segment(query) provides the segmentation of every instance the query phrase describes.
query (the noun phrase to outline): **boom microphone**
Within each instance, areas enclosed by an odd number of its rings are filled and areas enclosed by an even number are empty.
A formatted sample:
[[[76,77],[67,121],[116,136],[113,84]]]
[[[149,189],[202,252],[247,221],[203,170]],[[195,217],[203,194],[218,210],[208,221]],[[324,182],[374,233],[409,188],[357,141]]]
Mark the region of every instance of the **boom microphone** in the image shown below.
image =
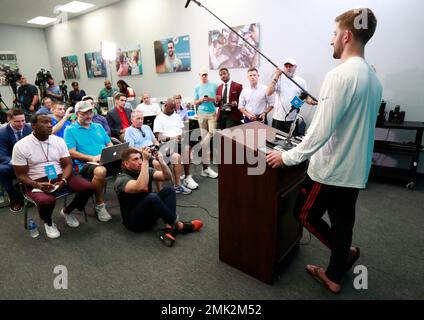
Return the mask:
[[[186,5],[185,3],[185,8],[187,8],[191,1],[192,0],[187,0]]]

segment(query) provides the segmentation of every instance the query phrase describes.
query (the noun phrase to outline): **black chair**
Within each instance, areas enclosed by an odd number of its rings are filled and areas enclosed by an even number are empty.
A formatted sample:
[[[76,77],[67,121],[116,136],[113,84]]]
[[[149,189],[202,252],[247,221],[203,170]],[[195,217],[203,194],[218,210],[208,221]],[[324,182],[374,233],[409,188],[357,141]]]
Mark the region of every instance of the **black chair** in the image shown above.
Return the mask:
[[[145,116],[143,122],[143,124],[148,125],[152,130],[153,132],[153,127],[154,121],[156,117],[156,115],[152,115],[154,116]]]
[[[19,182],[19,186],[24,198],[24,225],[25,229],[28,229],[28,209],[31,204],[37,207],[37,205],[34,200],[29,197],[26,193],[26,187],[24,184],[20,183]],[[67,197],[75,193],[71,191],[65,186],[60,190],[53,193],[57,201],[58,200],[64,197],[64,205],[66,208],[67,201]],[[83,212],[85,222],[87,222],[88,221],[86,211],[84,207]]]

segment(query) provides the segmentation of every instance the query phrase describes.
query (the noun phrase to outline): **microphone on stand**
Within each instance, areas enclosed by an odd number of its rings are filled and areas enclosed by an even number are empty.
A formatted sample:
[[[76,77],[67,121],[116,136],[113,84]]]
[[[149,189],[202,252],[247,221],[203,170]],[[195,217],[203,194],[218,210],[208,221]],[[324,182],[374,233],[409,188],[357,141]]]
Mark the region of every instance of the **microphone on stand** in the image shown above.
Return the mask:
[[[289,114],[293,111],[297,109],[300,109],[303,104],[304,104],[304,100],[308,97],[308,94],[307,93],[303,91],[299,96],[296,96],[292,99],[291,104],[292,108],[291,109],[288,113]]]

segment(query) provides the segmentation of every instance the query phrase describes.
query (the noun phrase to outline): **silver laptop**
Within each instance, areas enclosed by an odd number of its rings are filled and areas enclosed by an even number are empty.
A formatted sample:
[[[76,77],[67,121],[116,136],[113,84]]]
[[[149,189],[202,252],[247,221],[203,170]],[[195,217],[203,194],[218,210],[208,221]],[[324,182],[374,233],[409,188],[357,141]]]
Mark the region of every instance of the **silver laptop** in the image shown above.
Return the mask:
[[[102,151],[100,161],[100,165],[102,165],[121,160],[121,155],[123,151],[129,148],[129,144],[127,141],[126,143],[118,144],[109,147],[105,147]]]

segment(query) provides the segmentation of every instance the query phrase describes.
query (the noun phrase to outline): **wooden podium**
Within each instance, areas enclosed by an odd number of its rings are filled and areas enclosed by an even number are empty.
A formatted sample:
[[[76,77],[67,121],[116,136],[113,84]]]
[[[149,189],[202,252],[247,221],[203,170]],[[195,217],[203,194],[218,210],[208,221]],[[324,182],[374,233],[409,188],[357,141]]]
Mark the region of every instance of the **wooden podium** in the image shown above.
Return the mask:
[[[302,228],[292,215],[300,183],[305,179],[306,163],[297,166],[273,169],[266,165],[263,174],[257,175],[249,175],[247,170],[258,166],[248,164],[247,151],[256,156],[258,161],[265,163],[265,153],[258,151],[258,147],[263,147],[266,143],[264,137],[268,140],[274,141],[276,132],[282,132],[258,122],[254,122],[218,132],[220,136],[219,193],[219,254],[220,260],[264,282],[270,284],[279,265],[292,249],[298,246],[301,236]],[[240,157],[240,152],[244,152],[243,158]],[[228,159],[231,152],[232,159]]]

